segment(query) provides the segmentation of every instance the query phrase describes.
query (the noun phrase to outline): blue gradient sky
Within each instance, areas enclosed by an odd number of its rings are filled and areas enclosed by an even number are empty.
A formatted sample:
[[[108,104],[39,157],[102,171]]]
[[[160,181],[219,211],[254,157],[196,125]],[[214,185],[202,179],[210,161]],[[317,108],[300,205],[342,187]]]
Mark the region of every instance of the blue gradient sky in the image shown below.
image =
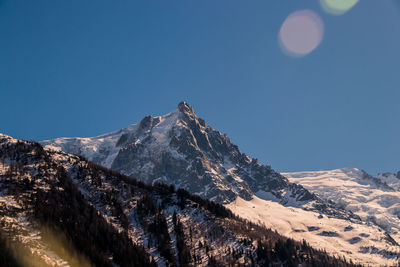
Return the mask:
[[[63,136],[92,136],[118,129],[141,120],[143,116],[165,114],[175,109],[179,101],[186,100],[210,125],[227,134],[243,151],[280,171],[318,170],[345,167],[358,167],[373,173],[400,170],[400,5],[394,0],[363,0],[344,16],[334,16],[324,13],[316,0],[245,1],[237,0],[199,1],[195,0],[169,1],[88,1],[78,0],[62,1],[0,0],[0,131],[18,138],[40,140]],[[320,14],[325,24],[325,35],[321,45],[313,52],[304,58],[291,58],[282,53],[276,39],[282,22],[293,11],[306,8]]]

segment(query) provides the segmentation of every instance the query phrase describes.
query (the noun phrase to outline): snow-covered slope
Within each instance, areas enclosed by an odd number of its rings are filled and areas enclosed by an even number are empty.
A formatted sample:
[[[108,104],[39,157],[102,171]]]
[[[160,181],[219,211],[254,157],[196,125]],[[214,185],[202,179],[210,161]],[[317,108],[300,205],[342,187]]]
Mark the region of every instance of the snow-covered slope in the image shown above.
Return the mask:
[[[375,178],[363,171],[355,168],[345,168],[327,171],[313,171],[303,172],[283,173],[290,181],[298,183],[320,196],[334,201],[339,204],[344,208],[350,210],[362,218],[365,222],[378,225],[385,230],[398,242],[400,241],[400,191],[398,191],[395,175],[382,174]]]
[[[387,172],[378,174],[377,178],[391,187],[397,190],[398,191],[400,191],[400,171],[396,174]]]
[[[326,171],[283,173],[290,181],[299,183],[311,191],[325,198],[333,200],[344,208],[350,210],[364,219],[364,221],[375,223],[388,231],[396,237],[395,239],[400,241],[400,192],[396,190],[380,180],[369,175],[364,171],[354,168],[346,168]]]
[[[254,197],[251,201],[247,201],[240,198],[233,202],[227,205],[233,212],[251,221],[263,224],[269,228],[274,229],[280,233],[296,240],[306,239],[311,245],[325,250],[332,255],[339,256],[367,266],[392,266],[398,261],[400,254],[400,248],[392,244],[388,240],[388,236],[378,227],[374,225],[363,223],[354,223],[344,220],[320,215],[314,212],[294,207],[285,207],[275,202]]]

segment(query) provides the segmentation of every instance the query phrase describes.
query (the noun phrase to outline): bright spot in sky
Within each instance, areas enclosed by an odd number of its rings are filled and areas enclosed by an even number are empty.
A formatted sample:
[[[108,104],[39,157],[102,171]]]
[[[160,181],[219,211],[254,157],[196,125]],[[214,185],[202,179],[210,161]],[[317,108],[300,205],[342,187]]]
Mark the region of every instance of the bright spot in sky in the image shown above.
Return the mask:
[[[331,14],[337,15],[341,15],[343,14],[352,8],[359,0],[320,0],[320,3],[323,9],[327,12]]]
[[[283,23],[280,30],[279,35],[279,43],[284,53],[285,53],[291,56],[298,57],[304,56],[308,54],[314,50],[321,42],[323,37],[324,29],[324,25],[322,20],[319,15],[310,10],[299,10],[301,11],[296,11],[290,14]]]

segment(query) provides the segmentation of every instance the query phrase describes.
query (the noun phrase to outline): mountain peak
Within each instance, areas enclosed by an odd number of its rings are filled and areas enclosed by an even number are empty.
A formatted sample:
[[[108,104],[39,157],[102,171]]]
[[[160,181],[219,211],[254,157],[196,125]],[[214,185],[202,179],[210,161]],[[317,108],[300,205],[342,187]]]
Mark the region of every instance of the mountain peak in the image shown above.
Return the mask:
[[[232,201],[238,196],[247,200],[251,199],[254,194],[260,192],[268,192],[277,201],[284,203],[296,203],[300,206],[306,205],[310,202],[321,201],[317,197],[300,186],[289,183],[287,179],[269,167],[260,164],[254,159],[240,152],[239,148],[230,142],[229,138],[208,125],[205,121],[197,117],[192,107],[185,102],[179,102],[177,110],[166,115],[157,117],[147,116],[137,125],[126,130],[118,131],[110,135],[104,135],[99,138],[84,138],[47,140],[41,143],[45,145],[52,145],[65,151],[81,155],[95,162],[146,182],[160,181],[164,183],[174,184],[200,196],[222,203]]]
[[[188,102],[183,101],[178,104],[178,111],[179,111],[184,114],[191,116],[196,116],[196,113],[195,113],[193,108],[188,104],[186,103]]]

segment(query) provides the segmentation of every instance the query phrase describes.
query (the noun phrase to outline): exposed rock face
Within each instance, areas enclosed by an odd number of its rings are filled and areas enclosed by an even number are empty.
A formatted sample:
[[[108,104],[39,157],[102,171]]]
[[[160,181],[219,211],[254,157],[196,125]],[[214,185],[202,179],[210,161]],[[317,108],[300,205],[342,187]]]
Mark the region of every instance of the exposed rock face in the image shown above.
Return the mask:
[[[251,199],[253,195],[274,200],[286,205],[301,206],[308,209],[318,209],[327,214],[343,217],[352,216],[334,208],[332,203],[321,199],[300,185],[291,183],[284,177],[269,166],[262,165],[256,160],[240,152],[239,148],[231,142],[228,137],[212,128],[203,120],[197,117],[193,109],[186,102],[181,102],[176,111],[160,117],[147,116],[139,124],[130,126],[116,132],[92,138],[61,138],[42,142],[43,145],[51,145],[71,153],[77,153],[91,160],[125,174],[149,183],[157,181],[175,185],[205,198],[222,203],[232,202],[238,196],[247,200]]]

